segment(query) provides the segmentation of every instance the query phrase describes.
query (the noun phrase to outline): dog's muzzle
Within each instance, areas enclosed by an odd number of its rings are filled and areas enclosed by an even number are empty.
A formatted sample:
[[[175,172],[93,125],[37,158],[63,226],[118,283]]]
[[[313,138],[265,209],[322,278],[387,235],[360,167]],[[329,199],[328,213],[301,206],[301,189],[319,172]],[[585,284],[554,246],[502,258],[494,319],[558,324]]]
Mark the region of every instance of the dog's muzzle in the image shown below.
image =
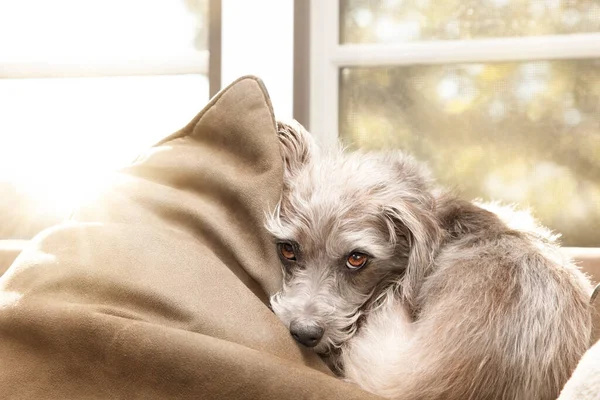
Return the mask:
[[[307,347],[315,347],[319,342],[323,336],[324,332],[324,328],[312,322],[296,319],[291,322],[290,327],[290,331],[295,340]]]

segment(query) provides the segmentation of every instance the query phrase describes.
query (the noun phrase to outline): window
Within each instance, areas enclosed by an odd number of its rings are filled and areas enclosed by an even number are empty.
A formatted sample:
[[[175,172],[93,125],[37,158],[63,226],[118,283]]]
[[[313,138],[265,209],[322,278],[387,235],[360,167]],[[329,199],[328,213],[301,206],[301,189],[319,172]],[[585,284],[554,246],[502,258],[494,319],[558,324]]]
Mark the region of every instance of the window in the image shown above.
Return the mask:
[[[342,0],[311,3],[311,64],[310,129],[326,143],[338,137],[349,146],[375,149],[394,147],[409,151],[427,163],[442,183],[460,189],[464,196],[515,203],[530,208],[542,222],[563,235],[563,245],[600,247],[600,148],[600,3],[593,0],[501,0],[469,1],[391,0]]]
[[[28,238],[46,226],[65,217],[74,203],[97,183],[99,175],[132,161],[140,150],[184,126],[208,101],[208,0],[116,0],[94,1],[60,0],[50,1],[28,0],[7,0],[0,3],[0,191],[3,195],[0,201],[0,238]],[[31,215],[32,226],[22,225]]]

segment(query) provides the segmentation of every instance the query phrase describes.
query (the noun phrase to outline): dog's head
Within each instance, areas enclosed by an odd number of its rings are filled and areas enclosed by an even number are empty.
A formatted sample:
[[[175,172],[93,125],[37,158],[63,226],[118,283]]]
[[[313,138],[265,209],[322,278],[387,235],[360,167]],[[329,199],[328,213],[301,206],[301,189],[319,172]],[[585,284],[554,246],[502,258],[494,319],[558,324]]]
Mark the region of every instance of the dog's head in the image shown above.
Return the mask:
[[[272,308],[298,341],[322,354],[340,346],[356,332],[357,322],[362,314],[384,290],[394,285],[408,307],[412,307],[420,284],[432,262],[432,250],[439,235],[433,212],[435,206],[428,174],[413,159],[398,152],[378,153],[345,153],[340,150],[325,153],[318,149],[310,134],[300,124],[278,124],[280,145],[284,166],[284,185],[282,199],[277,209],[268,219],[268,228],[274,237],[283,268],[284,280],[282,290],[271,298]]]

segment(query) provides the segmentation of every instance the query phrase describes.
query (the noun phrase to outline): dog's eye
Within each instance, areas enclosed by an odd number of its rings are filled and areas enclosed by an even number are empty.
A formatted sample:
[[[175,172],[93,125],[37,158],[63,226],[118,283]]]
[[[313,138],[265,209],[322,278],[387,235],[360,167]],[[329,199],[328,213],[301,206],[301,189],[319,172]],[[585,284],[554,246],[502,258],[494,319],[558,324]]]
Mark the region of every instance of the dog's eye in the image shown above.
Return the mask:
[[[346,261],[346,267],[352,270],[357,270],[365,266],[368,261],[369,261],[369,257],[365,254],[358,252],[352,252],[348,257]]]
[[[278,243],[278,246],[279,252],[283,258],[290,261],[294,261],[296,260],[296,256],[295,252],[294,247],[291,243],[284,242],[282,243]]]

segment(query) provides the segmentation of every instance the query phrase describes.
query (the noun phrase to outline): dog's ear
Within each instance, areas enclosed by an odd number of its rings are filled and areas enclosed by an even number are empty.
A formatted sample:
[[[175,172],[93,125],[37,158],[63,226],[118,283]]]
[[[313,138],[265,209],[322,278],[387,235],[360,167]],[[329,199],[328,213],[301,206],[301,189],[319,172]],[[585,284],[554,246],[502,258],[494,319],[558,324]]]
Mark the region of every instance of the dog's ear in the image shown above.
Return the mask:
[[[280,145],[280,149],[284,166],[284,182],[289,182],[306,164],[310,162],[316,149],[315,141],[312,136],[301,124],[294,120],[287,122],[277,121],[277,129]]]
[[[407,266],[402,279],[400,291],[407,306],[414,312],[418,311],[416,307],[416,299],[424,279],[432,271],[435,254],[441,237],[441,231],[433,210],[426,204],[421,204],[410,201],[401,201],[396,205],[389,205],[384,208],[384,213],[392,239],[397,241],[399,235],[405,236],[409,249]]]
[[[442,234],[435,213],[436,204],[434,194],[434,182],[426,166],[416,160],[411,156],[397,150],[393,150],[380,153],[376,156],[382,170],[386,172],[385,177],[386,181],[378,187],[384,221],[390,237],[398,251],[400,256],[407,259],[407,265],[398,287],[405,303],[413,312],[417,312],[416,301],[420,288],[424,279],[432,270],[435,253]]]

